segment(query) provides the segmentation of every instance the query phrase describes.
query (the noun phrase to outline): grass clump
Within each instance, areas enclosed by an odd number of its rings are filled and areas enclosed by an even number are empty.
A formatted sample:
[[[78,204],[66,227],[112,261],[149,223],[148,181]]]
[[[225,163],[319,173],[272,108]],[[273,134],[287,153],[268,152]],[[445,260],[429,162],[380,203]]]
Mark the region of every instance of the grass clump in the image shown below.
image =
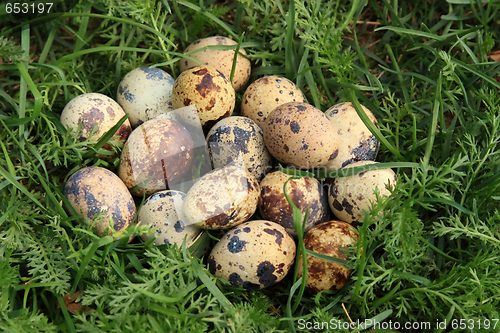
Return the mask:
[[[169,1],[134,1],[80,0],[72,10],[52,20],[36,24],[0,26],[0,329],[13,332],[36,331],[243,331],[302,330],[300,322],[348,323],[373,319],[397,322],[432,322],[432,328],[423,331],[452,331],[453,320],[474,320],[463,331],[491,331],[500,330],[492,319],[500,318],[500,286],[498,262],[500,256],[499,213],[500,128],[499,63],[491,60],[490,55],[499,49],[499,4],[493,1],[481,3],[460,0],[419,2],[375,1],[294,1],[283,3],[275,0],[228,2],[179,0]],[[115,98],[118,83],[127,72],[139,66],[155,64],[177,77],[180,52],[195,39],[218,34],[240,40],[254,66],[251,81],[263,75],[283,75],[294,81],[305,92],[310,103],[323,110],[343,100],[365,105],[377,116],[379,128],[374,134],[382,141],[378,161],[413,166],[398,169],[398,183],[390,200],[378,200],[360,228],[359,250],[353,257],[353,278],[343,290],[303,296],[299,285],[289,277],[269,290],[247,293],[210,276],[202,261],[175,247],[153,247],[151,242],[127,244],[126,239],[98,238],[64,209],[63,187],[68,174],[84,166],[99,165],[115,171],[120,160],[101,161],[93,154],[104,142],[76,142],[74,133],[66,131],[57,118],[68,100],[84,92],[99,92]],[[64,302],[65,294],[78,292],[82,310],[72,314]],[[446,330],[435,327],[436,320],[449,322]],[[331,331],[362,331],[327,327]]]

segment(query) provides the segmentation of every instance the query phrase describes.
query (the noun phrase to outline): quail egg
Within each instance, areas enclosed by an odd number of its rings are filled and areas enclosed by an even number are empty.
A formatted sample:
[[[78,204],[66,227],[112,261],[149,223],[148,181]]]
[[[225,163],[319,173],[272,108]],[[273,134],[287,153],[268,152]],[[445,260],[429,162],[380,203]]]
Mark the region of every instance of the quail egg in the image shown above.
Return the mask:
[[[186,225],[185,219],[182,213],[182,204],[186,195],[179,191],[168,190],[157,192],[145,200],[138,216],[138,223],[149,227],[154,230],[153,235],[144,234],[140,236],[143,242],[155,237],[154,245],[170,244],[176,244],[181,247],[186,237],[186,247],[193,245],[202,230],[192,225]]]
[[[291,236],[297,235],[293,225],[293,212],[292,207],[288,202],[283,191],[285,183],[291,176],[277,170],[266,175],[260,184],[261,191],[258,208],[262,218],[268,220],[278,223],[284,227]],[[312,177],[303,177],[299,179],[293,179],[288,182],[286,190],[289,197],[302,212],[302,219],[309,208],[309,212],[305,227],[305,231],[309,230],[315,224],[329,220],[329,210],[327,193],[323,189],[319,181]]]
[[[147,121],[134,130],[125,144],[121,156],[118,174],[129,189],[138,185],[137,189],[132,192],[133,195],[141,196],[144,194],[149,195],[162,190],[169,189],[171,185],[180,183],[185,175],[189,173],[193,158],[193,141],[186,129],[173,120],[160,118]]]
[[[171,75],[159,68],[145,67],[141,67],[133,70],[125,75],[119,85],[117,93],[117,101],[129,115],[129,119],[133,127],[137,126],[148,120],[152,119],[158,115],[172,110],[172,91],[175,80]]]
[[[371,133],[365,125],[350,102],[334,105],[324,113],[329,117],[334,130],[337,134],[339,144],[338,146],[338,157],[326,164],[326,168],[330,170],[337,170],[351,163],[364,160],[375,160],[379,146],[379,142]],[[361,106],[371,121],[375,124],[377,123],[375,116],[366,107]]]
[[[207,142],[212,162],[214,168],[219,168],[227,165],[231,162],[237,160],[240,155],[243,160],[244,166],[258,181],[262,180],[267,170],[271,168],[272,158],[264,143],[263,132],[260,126],[252,120],[245,117],[236,116],[238,117],[229,117],[221,120],[211,129],[207,136]]]
[[[65,128],[70,128],[77,131],[79,125],[83,123],[78,141],[86,141],[95,127],[96,130],[90,140],[97,141],[108,131],[117,124],[120,119],[125,116],[125,112],[119,104],[107,96],[99,93],[85,93],[74,98],[68,102],[61,114],[60,121]],[[128,118],[120,127],[115,134],[115,141],[125,141],[132,130]],[[112,151],[112,147],[107,143],[102,148]],[[97,155],[102,158],[109,158],[110,156]]]
[[[263,127],[267,117],[276,107],[289,102],[300,102],[307,103],[307,101],[301,90],[291,81],[283,77],[277,76],[268,76],[259,79],[250,84],[246,90],[242,98],[241,111],[241,115],[249,118],[253,120]]]
[[[78,214],[83,218],[84,222],[89,224],[96,223],[97,233],[101,237],[108,228],[118,232],[125,230],[132,222],[136,214],[136,207],[133,198],[125,185],[120,178],[110,171],[101,167],[85,167],[74,173],[67,181],[64,188],[64,195]]]
[[[337,157],[339,147],[336,133],[334,133],[333,127],[327,116],[322,112],[311,105],[299,102],[291,102],[279,106],[273,110],[266,120],[264,127],[264,139],[266,146],[271,154],[280,162],[292,164],[299,168],[313,168],[325,165]]]
[[[172,102],[175,109],[194,104],[197,110],[203,130],[207,131],[218,121],[229,116],[233,113],[235,105],[235,92],[229,81],[218,71],[214,68],[209,66],[202,66],[187,70],[181,73],[175,82],[172,95]]]
[[[337,218],[349,223],[364,220],[363,210],[370,211],[372,203],[376,202],[375,188],[378,188],[379,196],[391,196],[389,188],[393,191],[397,179],[396,175],[392,169],[380,169],[376,170],[370,169],[370,165],[376,164],[378,162],[368,161],[360,161],[348,165],[346,168],[361,166],[366,166],[366,171],[355,175],[344,177],[335,178],[330,187],[328,198],[330,207]]]
[[[247,290],[257,290],[271,286],[282,280],[287,274],[293,264],[296,251],[296,246],[293,240],[286,232],[283,227],[270,221],[254,220],[242,224],[228,231],[215,246],[211,252],[208,261],[209,272],[228,281],[235,287],[242,287]]]
[[[200,178],[191,188],[188,192],[183,204],[182,210],[188,224],[194,224],[203,229],[223,229],[232,227],[247,221],[254,213],[256,209],[259,195],[259,185],[257,179],[243,168],[233,164],[231,164],[225,167],[211,171]]]
[[[229,38],[220,36],[213,36],[211,37],[203,38],[195,41],[186,48],[184,53],[192,52],[204,48],[203,51],[193,53],[189,55],[190,57],[200,61],[202,63],[214,67],[219,71],[229,80],[231,74],[235,52],[234,50],[221,50],[211,49],[206,46],[223,45],[237,45],[237,42]],[[249,60],[245,58],[246,52],[243,48],[240,48],[236,61],[236,66],[232,84],[235,90],[238,91],[246,84],[250,76],[251,68],[251,64]],[[200,65],[197,62],[184,58],[180,62],[180,70],[183,71]]]
[[[304,244],[306,249],[321,254],[341,259],[346,260],[349,258],[343,249],[353,246],[359,238],[355,228],[349,224],[341,221],[327,221],[316,226],[307,232],[304,237]],[[350,278],[351,271],[344,265],[317,258],[308,254],[307,257],[307,266],[306,289],[309,293],[315,293],[326,290],[339,290],[347,283]],[[298,278],[302,277],[303,273],[302,269],[298,269]],[[302,264],[302,256],[298,261]]]

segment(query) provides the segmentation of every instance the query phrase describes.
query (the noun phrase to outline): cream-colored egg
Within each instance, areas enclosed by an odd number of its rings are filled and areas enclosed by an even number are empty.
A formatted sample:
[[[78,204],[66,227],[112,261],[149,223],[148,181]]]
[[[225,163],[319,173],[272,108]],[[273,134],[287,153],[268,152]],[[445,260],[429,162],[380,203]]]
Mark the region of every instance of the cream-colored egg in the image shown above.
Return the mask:
[[[145,241],[154,238],[154,245],[171,244],[177,244],[180,248],[186,238],[186,247],[193,245],[202,230],[192,225],[186,225],[185,219],[182,210],[182,204],[186,195],[179,191],[168,190],[158,192],[147,198],[143,204],[138,216],[138,224],[149,226],[154,231],[152,235],[147,234],[141,235],[142,240]]]
[[[199,227],[205,229],[224,229],[233,227],[246,221],[253,215],[256,209],[259,195],[259,184],[255,177],[240,166],[230,165],[225,167],[211,171],[200,178],[191,188],[188,192],[183,204],[183,212],[188,224],[195,224]]]
[[[218,121],[229,116],[233,113],[235,105],[235,92],[229,81],[218,71],[214,67],[206,66],[202,66],[186,70],[179,75],[174,85],[172,96],[172,104],[175,109],[190,105],[192,104],[196,106],[198,114],[203,130],[207,131]]]
[[[393,190],[397,180],[397,176],[392,169],[380,169],[376,170],[370,169],[370,165],[378,164],[377,162],[369,161],[360,161],[348,165],[347,168],[362,166],[366,166],[366,171],[355,175],[344,177],[335,178],[330,187],[328,199],[330,207],[337,218],[349,223],[356,221],[361,221],[365,218],[363,211],[371,211],[372,203],[376,203],[375,189],[378,189],[379,195],[383,197],[392,195],[389,189]]]
[[[168,119],[153,119],[142,124],[134,130],[127,141],[121,154],[118,174],[129,189],[139,184],[139,188],[131,193],[138,196],[153,194],[159,191],[170,189],[169,184],[177,184],[181,182],[184,176],[190,172],[193,159],[193,141],[187,130],[175,121]]]
[[[304,244],[306,249],[321,254],[341,259],[346,260],[349,258],[344,251],[347,247],[353,246],[359,237],[354,227],[347,223],[340,221],[329,221],[320,224],[311,229],[304,237]],[[315,293],[326,290],[339,290],[350,280],[351,271],[344,265],[317,258],[308,254],[307,257],[307,266],[306,289],[309,293]],[[303,272],[301,268],[298,271],[298,278],[303,277]],[[302,265],[302,255],[298,261]]]
[[[339,142],[338,149],[338,153],[337,157],[326,165],[327,170],[337,170],[350,164],[358,161],[369,160],[375,160],[376,156],[378,152],[379,144],[378,140],[371,133],[365,125],[350,102],[334,105],[324,113],[329,117]],[[371,121],[376,124],[377,120],[370,110],[363,106],[361,106]]]
[[[61,114],[60,122],[66,128],[70,128],[76,132],[80,124],[82,124],[80,135],[78,140],[81,141],[88,139],[92,141],[97,141],[108,131],[117,124],[120,119],[125,116],[125,112],[119,104],[107,96],[99,93],[85,93],[74,98],[66,105]],[[115,134],[115,141],[121,141],[125,142],[132,130],[128,118],[120,127]],[[109,144],[105,144],[103,148],[107,150],[113,150]],[[103,156],[99,155],[99,157],[104,158],[111,157],[107,155]],[[94,129],[95,131],[90,139],[89,137]]]
[[[242,287],[247,290],[257,290],[275,285],[286,276],[293,264],[296,252],[296,246],[293,238],[288,235],[282,226],[269,221],[253,220],[242,224],[226,233],[215,246],[210,254],[208,262],[209,272],[228,281],[235,287]]]
[[[207,136],[207,143],[214,168],[221,168],[241,158],[244,168],[260,181],[264,177],[265,173],[271,169],[272,157],[265,146],[261,127],[254,121],[245,117],[236,116],[238,117],[229,117],[221,120],[211,129]]]
[[[242,98],[241,111],[241,115],[249,118],[253,120],[263,127],[265,121],[268,116],[276,107],[289,102],[300,102],[307,103],[307,101],[301,90],[291,81],[283,77],[277,76],[268,76],[259,79],[250,84],[246,90]]]
[[[262,218],[268,220],[278,223],[283,226],[290,235],[295,237],[297,234],[293,224],[293,212],[292,207],[286,199],[283,189],[285,183],[291,176],[277,170],[266,175],[260,184],[261,192],[258,208]],[[293,179],[288,182],[286,190],[289,197],[296,206],[301,210],[303,219],[307,210],[309,209],[308,217],[306,221],[305,231],[310,230],[315,224],[329,220],[330,214],[328,203],[328,197],[326,192],[321,185],[319,181],[312,177],[303,177],[299,179]]]
[[[237,45],[237,42],[229,38],[220,36],[213,36],[211,37],[203,38],[195,41],[186,48],[184,53],[190,53],[189,56],[199,61],[203,64],[214,67],[224,75],[229,81],[231,73],[235,54],[235,50],[219,50],[207,48],[208,46],[223,45]],[[243,48],[240,48],[236,61],[236,65],[232,83],[235,90],[238,91],[248,82],[251,70],[251,64],[249,60],[245,58],[246,52]],[[180,70],[183,71],[200,65],[200,64],[187,58],[183,58],[180,62]],[[204,48],[202,51],[191,53],[191,52]]]
[[[64,190],[64,194],[76,212],[83,218],[84,222],[88,224],[95,223],[98,235],[102,236],[107,229],[109,234],[125,230],[132,222],[136,214],[136,207],[133,198],[124,183],[113,172],[101,167],[86,167],[79,170],[70,177],[66,183]]]
[[[311,105],[305,103],[291,102],[279,106],[273,110],[266,120],[264,127],[264,139],[266,146],[271,154],[280,162],[292,164],[300,168],[312,168],[322,166],[336,158],[338,153],[338,145],[337,136],[333,129],[328,117],[322,112]]]
[[[175,80],[171,75],[159,68],[145,67],[141,67],[133,70],[125,75],[119,85],[117,93],[117,101],[129,115],[129,119],[133,127],[135,127],[159,115],[172,110],[172,91]]]

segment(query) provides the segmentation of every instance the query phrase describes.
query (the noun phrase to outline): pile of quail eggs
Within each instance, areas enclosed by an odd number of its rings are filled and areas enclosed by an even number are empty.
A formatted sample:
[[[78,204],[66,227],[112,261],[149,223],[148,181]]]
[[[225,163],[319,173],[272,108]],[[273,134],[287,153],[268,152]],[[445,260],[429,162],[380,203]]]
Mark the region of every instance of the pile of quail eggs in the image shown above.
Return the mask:
[[[185,51],[186,57],[180,60],[181,73],[176,80],[162,69],[151,67],[136,68],[124,76],[118,88],[116,102],[105,95],[89,93],[78,96],[69,102],[61,114],[61,122],[66,127],[79,132],[79,140],[97,140],[128,113],[128,118],[117,131],[113,140],[124,142],[117,174],[101,167],[82,168],[69,177],[63,192],[70,204],[86,223],[93,223],[99,235],[120,233],[135,221],[153,230],[141,236],[143,241],[154,239],[154,245],[173,244],[191,246],[207,230],[226,230],[208,256],[208,268],[211,273],[247,290],[256,290],[274,285],[285,277],[293,265],[296,253],[292,208],[285,197],[284,186],[290,176],[275,167],[279,163],[289,168],[304,169],[320,168],[330,171],[352,166],[366,166],[366,171],[352,176],[324,180],[308,177],[288,180],[285,191],[304,216],[308,210],[304,238],[305,248],[322,254],[347,260],[344,247],[353,246],[358,237],[355,227],[376,199],[375,193],[389,197],[396,181],[396,174],[390,169],[371,170],[380,144],[364,124],[350,102],[340,103],[323,112],[308,103],[303,93],[288,79],[277,76],[262,77],[247,86],[241,100],[240,116],[233,116],[236,92],[245,87],[250,77],[251,65],[243,49],[235,56],[235,51],[217,45],[237,45],[235,41],[225,37],[215,36],[194,41]],[[345,266],[308,255],[307,288],[310,292],[343,288],[351,273]],[[98,154],[101,159],[116,157],[108,144],[109,154]],[[375,125],[376,120],[372,113],[363,106],[364,111]],[[235,57],[236,61],[232,81],[229,81]],[[136,203],[142,203],[138,213]]]

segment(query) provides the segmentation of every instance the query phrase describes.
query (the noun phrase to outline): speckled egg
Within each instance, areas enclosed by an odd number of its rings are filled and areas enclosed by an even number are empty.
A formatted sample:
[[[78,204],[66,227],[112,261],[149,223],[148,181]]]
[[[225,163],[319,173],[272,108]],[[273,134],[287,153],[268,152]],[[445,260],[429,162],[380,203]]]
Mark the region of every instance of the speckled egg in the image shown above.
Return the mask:
[[[366,171],[355,175],[344,177],[335,178],[330,187],[328,198],[330,207],[337,218],[349,223],[356,221],[362,221],[364,218],[363,210],[371,210],[371,203],[376,203],[375,189],[378,188],[380,196],[391,196],[388,186],[393,191],[397,179],[396,175],[392,169],[384,169],[374,170],[370,169],[370,165],[378,164],[377,162],[369,161],[360,161],[348,165],[346,168],[361,166],[366,166]]]
[[[338,153],[338,143],[337,136],[329,119],[324,113],[311,105],[299,102],[291,102],[279,106],[273,110],[266,120],[264,127],[264,141],[270,153],[279,161],[284,163],[288,163],[300,168],[312,168],[324,165],[336,158]]]
[[[96,131],[90,140],[97,141],[109,130],[118,123],[121,118],[125,116],[125,112],[119,104],[107,96],[99,93],[85,93],[74,98],[66,105],[61,114],[60,121],[65,128],[70,128],[77,131],[79,125],[83,123],[78,141],[85,141],[90,135],[95,126]],[[128,137],[132,130],[129,120],[127,119],[120,127],[115,134],[115,141],[125,141]],[[107,143],[103,148],[107,150],[112,150],[111,146]],[[108,155],[104,156],[98,155],[102,158],[110,157]]]
[[[218,121],[229,116],[233,113],[235,105],[235,92],[229,81],[218,71],[214,68],[209,66],[202,66],[187,70],[181,73],[175,82],[172,95],[172,102],[175,109],[194,104],[197,110],[203,130],[207,131]]]
[[[259,192],[259,184],[255,177],[244,169],[234,165],[230,165],[223,168],[213,170],[200,178],[191,188],[187,194],[182,207],[184,215],[188,224],[195,224],[199,227],[205,229],[224,229],[233,227],[246,221],[253,215],[257,207]]]
[[[261,191],[260,195],[258,208],[262,218],[268,220],[278,223],[283,226],[290,235],[295,237],[297,234],[293,225],[293,212],[292,207],[287,201],[283,191],[284,184],[291,176],[277,170],[266,175],[260,184]],[[321,185],[319,181],[312,177],[301,177],[303,178],[290,180],[287,185],[287,194],[301,212],[304,218],[307,208],[309,212],[305,227],[305,231],[309,230],[314,225],[321,222],[327,221],[330,217],[327,194]]]
[[[241,111],[241,115],[249,118],[257,122],[260,126],[264,126],[264,123],[269,114],[277,107],[288,102],[300,102],[307,103],[307,101],[301,90],[291,81],[283,77],[277,76],[268,76],[259,79],[250,84],[246,90],[242,98]]]
[[[306,249],[321,254],[345,260],[349,259],[344,249],[355,245],[355,243],[359,238],[355,228],[349,224],[341,221],[329,221],[320,224],[311,229],[304,237],[304,244]],[[327,261],[307,254],[307,266],[306,289],[309,293],[315,293],[326,290],[339,290],[350,280],[351,271],[344,265]],[[303,274],[300,268],[298,278],[302,277]],[[302,263],[302,256],[298,262]]]
[[[162,190],[169,189],[169,184],[177,184],[182,180],[184,175],[189,174],[193,156],[193,142],[187,130],[175,121],[168,119],[154,119],[146,122],[135,129],[131,134],[125,145],[121,155],[118,174],[129,189],[139,184],[139,188],[131,193],[138,196],[153,194]]]
[[[210,254],[208,262],[209,271],[214,275],[228,281],[235,287],[242,287],[247,290],[257,290],[275,285],[286,276],[293,264],[296,252],[296,246],[294,241],[286,232],[283,227],[270,221],[254,220],[242,224],[226,233],[215,246]]]
[[[222,73],[229,81],[230,78],[235,52],[234,50],[219,50],[207,48],[208,46],[221,45],[237,45],[237,42],[229,38],[220,36],[214,36],[210,37],[204,38],[195,41],[186,48],[184,53],[192,52],[204,48],[202,51],[189,54],[190,57],[195,59],[206,65],[212,66]],[[249,60],[242,55],[246,55],[246,51],[242,48],[240,48],[236,61],[236,66],[232,84],[236,91],[240,90],[247,82],[250,76],[251,68],[251,64]],[[183,71],[200,65],[200,64],[192,60],[184,58],[180,62],[180,70]]]
[[[339,144],[338,147],[339,151],[337,157],[325,166],[330,170],[337,170],[354,162],[366,160],[375,160],[379,146],[379,142],[371,133],[365,125],[350,102],[334,105],[324,113],[329,117],[334,130],[337,134]],[[371,121],[376,124],[377,120],[370,110],[363,106],[361,106]]]
[[[108,228],[112,225],[112,229],[108,232],[112,235],[112,230],[119,232],[125,230],[134,219],[136,212],[136,207],[133,198],[125,185],[120,178],[110,171],[101,167],[86,167],[79,170],[68,179],[64,188],[64,194],[74,209],[83,219],[85,223],[89,224],[95,222],[98,236],[102,236]],[[93,220],[99,215],[96,221]]]
[[[259,182],[263,178],[266,172],[271,168],[272,158],[264,143],[263,132],[260,126],[252,120],[245,117],[236,116],[238,117],[228,117],[218,122],[210,131],[207,136],[207,143],[214,168],[220,168],[225,166],[241,157],[245,167]]]
[[[158,192],[147,198],[143,204],[138,216],[138,224],[149,226],[154,231],[152,235],[145,234],[140,236],[143,242],[155,237],[154,245],[170,244],[176,244],[181,247],[186,237],[186,247],[193,245],[202,230],[192,225],[186,225],[185,219],[182,212],[182,204],[186,195],[179,191],[168,190]]]
[[[148,120],[152,119],[158,115],[165,113],[173,109],[172,104],[172,91],[175,80],[171,75],[159,68],[141,67],[133,70],[125,75],[119,85],[117,93],[117,101],[129,115],[129,119],[133,127],[137,126]]]

